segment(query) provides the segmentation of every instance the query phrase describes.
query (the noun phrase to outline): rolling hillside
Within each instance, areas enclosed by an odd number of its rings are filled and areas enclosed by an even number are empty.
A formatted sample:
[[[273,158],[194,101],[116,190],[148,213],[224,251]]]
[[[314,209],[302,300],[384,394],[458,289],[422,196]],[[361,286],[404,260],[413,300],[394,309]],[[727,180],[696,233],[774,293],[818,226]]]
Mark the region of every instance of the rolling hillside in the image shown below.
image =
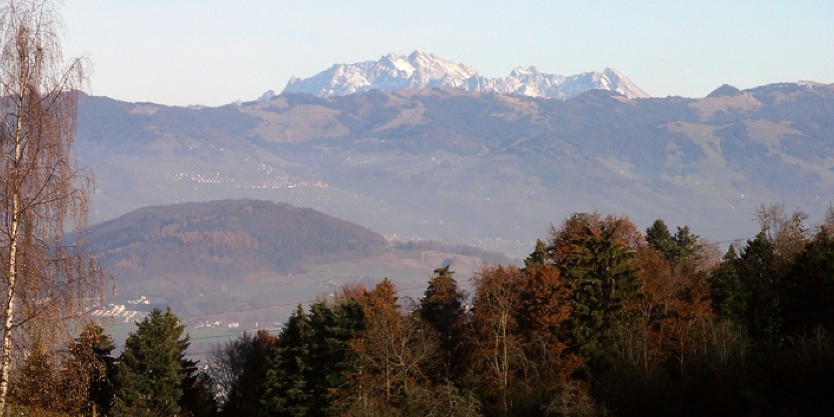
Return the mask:
[[[295,305],[339,290],[342,285],[355,283],[373,284],[388,276],[405,290],[404,295],[419,296],[434,268],[449,264],[461,274],[462,283],[484,263],[510,262],[507,258],[470,248],[448,246],[431,242],[389,243],[379,234],[357,225],[310,209],[266,201],[242,199],[147,207],[92,227],[90,231],[90,249],[100,257],[103,265],[115,279],[117,305],[139,299],[146,300],[152,306],[171,306],[184,315],[253,322],[283,319]]]
[[[159,274],[193,275],[221,279],[264,271],[291,272],[310,264],[334,262],[365,257],[380,253],[387,244],[381,235],[351,223],[308,209],[264,201],[246,200],[226,200],[203,203],[187,203],[171,206],[149,207],[137,210],[119,218],[96,225],[91,230],[92,250],[100,255],[105,266],[112,270],[118,270],[121,277],[138,279]]]

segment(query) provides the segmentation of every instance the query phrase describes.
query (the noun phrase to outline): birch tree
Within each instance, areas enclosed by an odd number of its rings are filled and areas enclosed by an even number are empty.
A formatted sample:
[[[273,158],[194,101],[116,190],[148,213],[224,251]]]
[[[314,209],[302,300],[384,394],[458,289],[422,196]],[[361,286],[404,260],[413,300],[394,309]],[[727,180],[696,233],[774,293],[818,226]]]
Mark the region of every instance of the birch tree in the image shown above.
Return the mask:
[[[88,197],[91,184],[90,177],[78,169],[70,154],[74,136],[76,113],[76,92],[84,80],[82,60],[77,58],[64,66],[60,45],[61,20],[49,0],[3,0],[0,4],[0,111],[2,115],[0,126],[0,255],[0,329],[0,347],[0,415],[4,415],[13,359],[20,357],[20,342],[37,330],[39,338],[58,334],[57,329],[83,310],[83,302],[91,289],[101,289],[102,276],[94,258],[88,256],[75,245],[65,245],[65,233],[80,239],[86,226]]]

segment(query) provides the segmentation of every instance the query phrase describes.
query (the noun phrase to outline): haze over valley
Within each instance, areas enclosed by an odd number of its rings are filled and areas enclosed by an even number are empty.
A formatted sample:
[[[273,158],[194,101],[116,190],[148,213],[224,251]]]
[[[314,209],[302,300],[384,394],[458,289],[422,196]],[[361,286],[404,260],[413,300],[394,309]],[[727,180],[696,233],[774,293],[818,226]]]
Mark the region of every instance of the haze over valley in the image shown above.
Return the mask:
[[[828,380],[834,372],[834,122],[833,7],[827,2],[624,2],[366,2],[113,2],[0,0],[0,270],[0,416],[380,417],[813,416],[832,414]]]
[[[179,107],[148,103],[130,103],[104,97],[82,96],[76,146],[82,163],[96,174],[97,192],[92,201],[93,219],[113,227],[132,220],[115,218],[142,207],[245,198],[309,208],[380,233],[376,246],[414,241],[435,241],[447,249],[404,256],[422,259],[418,264],[391,262],[392,258],[346,252],[341,258],[309,257],[303,267],[374,258],[373,273],[345,267],[324,286],[309,275],[292,277],[274,256],[287,259],[289,246],[264,260],[227,256],[238,261],[215,267],[195,246],[211,236],[226,236],[221,223],[201,226],[208,235],[181,242],[190,255],[146,241],[147,250],[124,246],[96,231],[95,247],[116,274],[120,301],[146,296],[158,305],[171,304],[190,315],[233,310],[232,305],[264,310],[277,302],[288,315],[294,302],[304,302],[346,283],[400,274],[407,288],[417,288],[443,260],[457,259],[462,277],[493,260],[479,261],[447,250],[468,245],[486,252],[499,252],[517,261],[528,254],[536,240],[575,211],[628,215],[641,228],[660,218],[673,225],[688,225],[699,235],[724,245],[755,235],[754,211],[758,204],[778,203],[807,210],[819,222],[834,192],[834,149],[831,144],[834,109],[834,86],[811,82],[771,84],[743,91],[724,84],[705,98],[650,97],[623,74],[606,71],[575,76],[545,75],[523,78],[520,68],[501,81],[480,79],[473,68],[417,50],[409,55],[388,54],[376,61],[336,65],[308,79],[292,79],[282,95],[268,93],[257,100],[216,107]],[[282,279],[256,300],[221,292],[238,282],[276,282]],[[184,210],[172,208],[179,219],[171,224],[188,224]],[[287,292],[285,286],[310,283],[305,291]],[[271,247],[262,238],[245,238],[262,248]],[[275,301],[278,293],[293,296]],[[184,258],[205,259],[191,264]],[[514,88],[485,89],[488,85]],[[133,240],[149,239],[144,233]]]
[[[742,91],[726,85],[704,98],[637,98],[586,86],[586,91],[564,100],[434,87],[369,91],[330,97],[290,94],[220,107],[172,107],[149,103],[128,103],[102,97],[81,98],[77,145],[81,162],[96,173],[98,193],[93,202],[94,220],[106,220],[143,206],[247,197],[310,207],[370,228],[394,240],[427,239],[477,246],[521,257],[549,225],[578,210],[626,213],[642,226],[660,217],[675,225],[687,222],[702,235],[721,242],[749,236],[757,228],[751,220],[755,205],[774,201],[809,211],[817,220],[827,205],[834,184],[831,140],[832,86],[808,82],[773,84]],[[439,72],[431,80],[450,79],[447,73]]]

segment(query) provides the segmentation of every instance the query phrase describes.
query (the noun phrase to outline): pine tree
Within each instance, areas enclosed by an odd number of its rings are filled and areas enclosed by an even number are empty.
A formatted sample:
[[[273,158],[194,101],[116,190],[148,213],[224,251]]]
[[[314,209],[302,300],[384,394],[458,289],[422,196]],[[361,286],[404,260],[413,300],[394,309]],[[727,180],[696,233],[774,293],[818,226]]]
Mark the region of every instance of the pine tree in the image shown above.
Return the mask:
[[[314,415],[328,414],[336,414],[334,397],[339,395],[338,390],[351,385],[348,376],[357,367],[357,358],[350,348],[349,343],[365,327],[364,312],[360,301],[349,297],[343,297],[330,306],[323,303],[314,304],[311,308],[310,315],[311,336],[309,340],[309,356],[303,359],[310,367],[307,373],[308,389],[312,396],[309,408]]]
[[[183,416],[194,417],[211,417],[217,414],[218,405],[213,393],[211,380],[207,373],[198,370],[199,361],[195,361],[182,357],[181,361],[185,374],[181,386],[183,391],[183,395],[180,404]]]
[[[116,371],[116,389],[112,415],[128,417],[177,416],[182,415],[183,386],[187,373],[183,365],[184,354],[189,344],[187,335],[183,337],[184,327],[168,307],[164,314],[158,309],[153,309],[144,320],[138,323],[136,332],[130,333],[125,343],[125,349],[119,358]]]
[[[453,277],[453,272],[447,267],[435,269],[433,276],[428,281],[428,286],[420,303],[418,311],[419,317],[432,328],[439,338],[439,345],[442,357],[432,371],[436,380],[441,381],[445,379],[454,379],[454,374],[460,369],[454,358],[461,342],[461,332],[464,319],[464,304],[465,293],[459,289],[456,281]]]

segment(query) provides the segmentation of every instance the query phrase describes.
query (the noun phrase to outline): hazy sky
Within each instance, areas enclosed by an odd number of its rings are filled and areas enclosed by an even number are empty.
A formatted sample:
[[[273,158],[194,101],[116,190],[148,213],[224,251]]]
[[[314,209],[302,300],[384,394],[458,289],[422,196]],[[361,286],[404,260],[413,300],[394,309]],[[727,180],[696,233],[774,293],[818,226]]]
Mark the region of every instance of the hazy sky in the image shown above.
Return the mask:
[[[568,75],[613,66],[654,96],[678,95],[701,98],[723,83],[743,88],[784,81],[810,80],[834,83],[834,1],[723,0],[719,1],[667,0],[657,1],[533,1],[521,0],[485,1],[423,0],[418,1],[220,0],[68,0],[61,8],[68,34],[63,46],[65,57],[88,55],[93,61],[92,93],[129,101],[145,101],[181,105],[194,104],[217,105],[256,98],[269,89],[281,92],[290,76],[309,77],[335,63],[349,63],[376,59],[389,52],[405,54],[417,49],[472,66],[483,76],[505,77],[513,67],[535,65],[540,71]]]

